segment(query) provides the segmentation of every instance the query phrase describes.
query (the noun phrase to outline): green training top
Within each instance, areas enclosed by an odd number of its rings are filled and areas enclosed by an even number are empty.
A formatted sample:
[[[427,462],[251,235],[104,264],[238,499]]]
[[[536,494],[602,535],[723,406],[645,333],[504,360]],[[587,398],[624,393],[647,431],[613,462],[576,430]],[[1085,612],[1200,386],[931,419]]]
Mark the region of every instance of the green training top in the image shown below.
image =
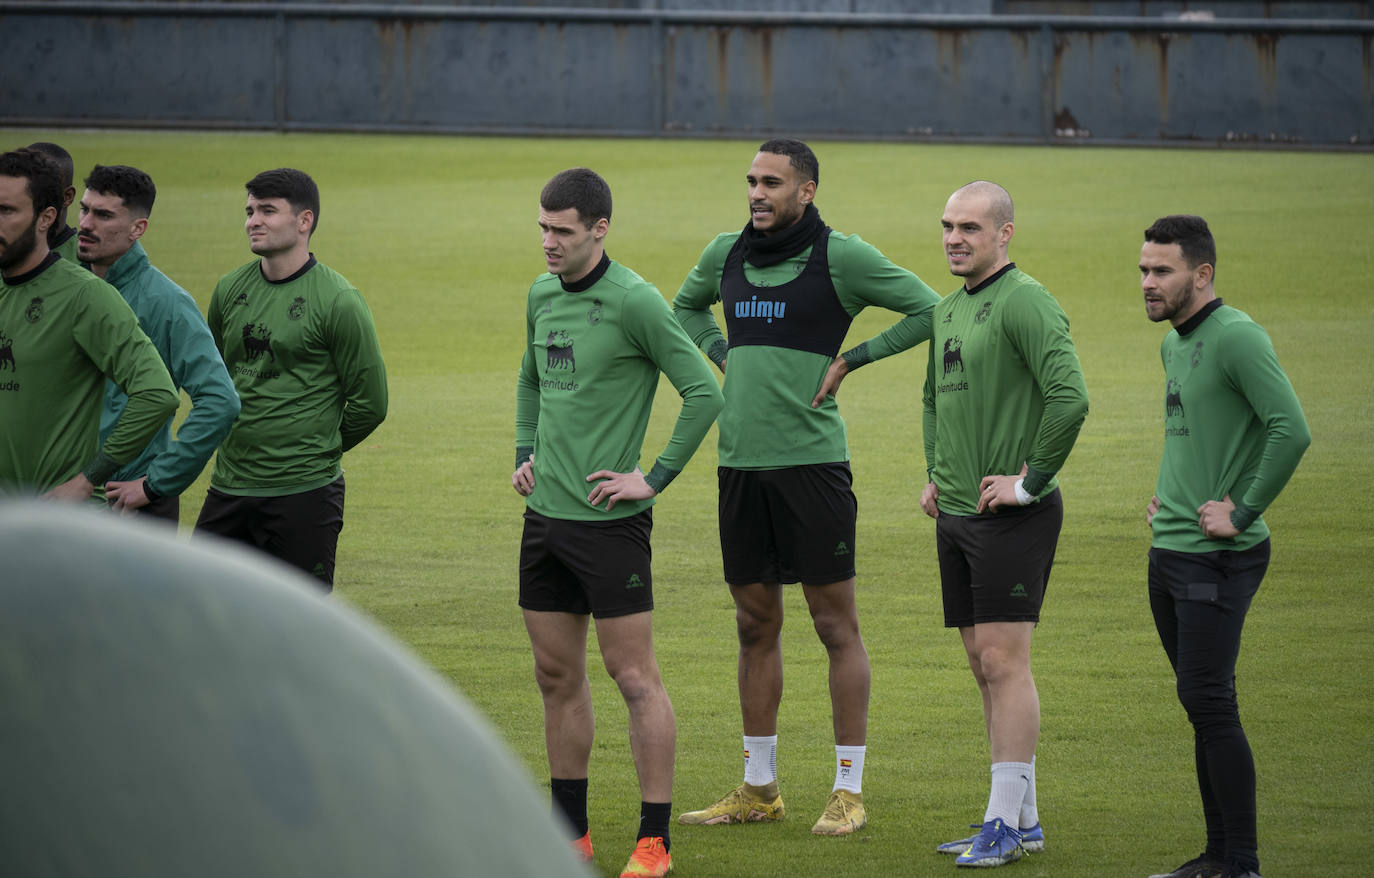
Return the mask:
[[[56,253],[62,258],[77,264],[81,262],[79,255],[79,241],[77,229],[68,226],[58,234],[59,241],[55,246],[51,247],[51,251]]]
[[[224,493],[247,496],[276,496],[313,490],[339,478],[341,455],[371,433],[385,418],[388,402],[386,372],[372,316],[360,293],[342,276],[312,256],[298,272],[280,281],[267,281],[257,259],[224,276],[217,284],[209,305],[208,324],[243,405],[240,414],[218,451],[210,484]]]
[[[1057,487],[1056,475],[1072,448],[1089,409],[1087,391],[1065,313],[1045,288],[1011,263],[971,291],[961,288],[942,299],[936,309],[924,394],[924,438],[928,477],[939,489],[937,505],[943,513],[965,516],[976,514],[980,481],[985,475],[1011,475],[1028,466],[1023,489],[1039,498]]]
[[[191,396],[192,408],[172,438],[170,417],[143,451],[114,475],[116,481],[129,481],[146,475],[145,489],[156,496],[180,495],[196,479],[228,431],[240,409],[239,399],[204,319],[190,295],[151,264],[141,243],[136,241],[109,269],[104,280],[115,286],[138,317],[140,326],[154,343],[176,386]],[[127,397],[112,381],[107,386],[101,419],[101,438],[108,436],[123,410]]]
[[[1295,470],[1312,437],[1290,381],[1279,364],[1267,333],[1244,313],[1217,300],[1165,337],[1160,348],[1165,371],[1164,449],[1156,490],[1160,505],[1152,524],[1154,547],[1189,553],[1249,549],[1269,536],[1268,528],[1260,514],[1273,502]],[[1242,532],[1233,539],[1207,539],[1198,526],[1198,507],[1210,500],[1220,500],[1229,495],[1237,506],[1231,520]]]
[[[719,464],[737,469],[766,469],[847,461],[849,455],[844,421],[833,396],[814,409],[810,406],[835,355],[788,347],[784,337],[776,344],[752,344],[729,347],[724,386],[725,406],[719,418]],[[912,273],[891,263],[880,251],[857,236],[830,231],[827,242],[829,275],[839,307],[852,318],[870,304],[907,315],[882,333],[844,353],[851,369],[906,350],[930,338],[932,309],[940,297]],[[705,249],[672,301],[675,317],[695,342],[718,366],[726,359],[726,340],[709,308],[721,299],[721,283],[727,257],[740,236],[740,231],[718,235]],[[789,283],[804,272],[811,255],[811,248],[766,269],[742,262],[746,282],[762,290]]]
[[[608,514],[604,505],[593,507],[586,499],[594,486],[585,477],[602,469],[627,473],[637,467],[660,372],[664,373],[683,399],[671,437],[645,479],[659,492],[690,460],[721,408],[721,391],[710,369],[677,324],[658,290],[624,265],[605,259],[587,278],[566,287],[557,275],[543,273],[531,286],[526,303],[527,343],[518,378],[516,422],[517,467],[533,450],[535,489],[526,499],[529,509],[552,518],[583,520],[614,519],[633,515],[652,505],[655,500],[619,501]]]
[[[42,493],[82,473],[100,489],[120,465],[133,459],[176,410],[180,399],[155,348],[139,327],[136,316],[114,288],[75,263],[51,254],[38,268],[19,277],[6,278],[0,288],[0,493]],[[123,413],[103,444],[97,440],[107,377],[129,395]]]

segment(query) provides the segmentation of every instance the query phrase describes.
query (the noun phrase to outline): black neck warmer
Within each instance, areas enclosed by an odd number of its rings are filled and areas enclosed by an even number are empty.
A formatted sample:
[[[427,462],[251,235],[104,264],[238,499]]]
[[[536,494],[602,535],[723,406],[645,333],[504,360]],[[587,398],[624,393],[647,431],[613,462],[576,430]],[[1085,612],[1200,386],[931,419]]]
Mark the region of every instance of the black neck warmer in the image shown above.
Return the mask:
[[[744,227],[740,237],[745,260],[755,267],[762,268],[778,264],[797,255],[813,245],[815,241],[826,229],[814,204],[808,204],[805,208],[802,217],[790,227],[777,234],[767,235],[754,229],[751,222]]]

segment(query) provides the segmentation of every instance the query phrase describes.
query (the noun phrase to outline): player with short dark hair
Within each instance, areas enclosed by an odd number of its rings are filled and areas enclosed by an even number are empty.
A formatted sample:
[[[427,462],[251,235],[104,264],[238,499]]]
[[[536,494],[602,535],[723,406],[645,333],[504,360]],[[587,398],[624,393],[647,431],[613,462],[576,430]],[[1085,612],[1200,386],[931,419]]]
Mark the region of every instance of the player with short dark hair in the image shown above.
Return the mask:
[[[662,682],[652,643],[653,586],[650,565],[651,506],[691,458],[721,407],[721,392],[709,369],[676,322],[657,289],[604,252],[612,206],[609,185],[592,170],[577,167],[554,176],[541,193],[539,221],[547,270],[530,287],[526,305],[526,344],[517,383],[515,490],[527,499],[520,555],[519,603],[535,657],[535,674],[543,701],[553,802],[573,827],[575,849],[585,861],[593,857],[587,817],[588,768],[595,727],[585,657],[589,614],[594,620],[601,654],[628,707],[631,746],[642,795],[638,843],[621,877],[662,876],[671,868],[669,825],[676,732],[673,709]],[[647,475],[637,465],[660,373],[667,376],[683,399],[671,439]]]
[[[48,234],[63,199],[60,168],[40,153],[26,149],[0,154],[0,398],[0,494],[40,494],[55,499],[84,501],[122,465],[133,459],[177,408],[179,398],[153,344],[140,329],[135,315],[113,287],[48,249]],[[119,386],[129,401],[104,439],[99,438],[101,404],[108,380]]]
[[[1031,639],[1040,615],[1064,514],[1056,476],[1069,454],[1088,412],[1088,395],[1065,313],[1044,287],[1009,260],[1009,244],[1014,232],[1014,209],[1009,193],[995,182],[975,181],[951,194],[942,216],[943,244],[949,268],[964,284],[937,305],[923,400],[925,453],[929,480],[921,496],[921,508],[935,520],[946,628],[957,628],[981,697],[991,759],[991,788],[984,816],[974,836],[939,845],[937,851],[956,854],[960,866],[997,867],[1045,845],[1035,797],[1035,755],[1040,727],[1040,704],[1030,665]]]
[[[68,210],[75,199],[76,191],[74,185],[75,164],[72,157],[68,151],[56,143],[41,141],[30,145],[28,149],[41,153],[55,163],[60,171],[60,181],[62,189],[62,199],[56,220],[48,232],[49,249],[63,258],[74,262],[78,261],[78,252],[77,229],[67,225]]]
[[[156,196],[156,187],[146,172],[127,166],[96,165],[84,182],[85,190],[79,204],[79,257],[94,273],[116,287],[138,317],[140,325],[155,345],[176,386],[188,394],[193,406],[172,439],[170,417],[139,456],[116,472],[103,489],[108,505],[121,512],[147,515],[176,524],[179,519],[179,497],[197,477],[237,417],[241,404],[205,321],[191,296],[152,265],[141,243]],[[112,384],[106,392],[101,420],[101,440],[109,436],[127,402],[127,396]]]
[[[1259,878],[1255,765],[1236,705],[1235,670],[1244,620],[1270,561],[1269,530],[1261,514],[1275,500],[1312,440],[1301,406],[1264,330],[1243,312],[1224,304],[1214,291],[1216,248],[1210,229],[1200,216],[1175,215],[1160,218],[1145,231],[1139,266],[1147,318],[1173,325],[1160,346],[1165,376],[1163,455],[1155,493],[1146,510],[1152,533],[1148,572],[1150,606],[1162,645],[1176,676],[1178,697],[1194,730],[1195,763],[1206,828],[1205,852],[1172,871],[1152,878]]]
[[[931,310],[939,297],[924,283],[857,236],[837,233],[824,224],[814,203],[819,175],[816,154],[802,141],[775,138],[760,145],[747,175],[750,218],[743,230],[719,235],[708,245],[673,300],[675,315],[694,341],[725,374],[725,406],[719,422],[719,526],[725,578],[735,604],[739,649],[738,682],[745,756],[744,782],[708,807],[680,815],[679,823],[708,825],[779,820],[785,815],[777,777],[777,718],[782,692],[783,585],[800,581],[817,634],[828,652],[836,779],[813,833],[846,836],[867,823],[862,791],[870,676],[855,600],[857,502],[853,493],[845,424],[834,397],[845,374],[863,365],[908,349],[931,337]],[[853,318],[870,305],[907,315],[883,333],[837,356]],[[720,301],[728,333],[723,334],[710,309]]]
[[[212,294],[207,321],[242,402],[241,412],[218,451],[209,489],[195,529],[250,544],[308,573],[327,591],[332,590],[338,537],[342,528],[345,487],[341,456],[371,434],[385,417],[388,403],[386,371],[372,316],[359,291],[342,275],[316,260],[309,247],[319,212],[318,188],[303,171],[284,168],[261,173],[248,182],[245,231],[256,259],[222,277]]]

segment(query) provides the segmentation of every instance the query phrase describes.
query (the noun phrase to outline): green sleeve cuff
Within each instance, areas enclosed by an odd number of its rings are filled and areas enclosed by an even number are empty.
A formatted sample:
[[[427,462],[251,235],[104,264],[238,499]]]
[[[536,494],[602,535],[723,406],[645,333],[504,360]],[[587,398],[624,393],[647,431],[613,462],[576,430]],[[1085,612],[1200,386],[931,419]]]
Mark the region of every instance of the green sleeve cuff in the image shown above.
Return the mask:
[[[517,446],[516,451],[516,457],[515,468],[517,469],[521,466],[533,456],[533,446]]]
[[[95,486],[103,486],[118,470],[120,465],[102,451],[98,451],[95,456],[82,471],[86,478]]]
[[[729,344],[723,337],[713,342],[710,346],[707,352],[708,357],[718,368],[722,368],[728,354]]]
[[[1229,517],[1232,524],[1239,531],[1243,533],[1260,515],[1259,511],[1249,509],[1240,505],[1236,505]]]
[[[1053,477],[1053,473],[1044,472],[1029,466],[1022,485],[1025,491],[1033,496],[1038,497],[1043,491]]]
[[[848,351],[844,352],[841,356],[845,361],[848,367],[849,371],[853,371],[864,365],[874,361],[869,351],[868,343],[866,341]]]
[[[644,477],[647,484],[658,493],[662,493],[669,483],[679,475],[680,470],[672,470],[656,461],[650,472]]]

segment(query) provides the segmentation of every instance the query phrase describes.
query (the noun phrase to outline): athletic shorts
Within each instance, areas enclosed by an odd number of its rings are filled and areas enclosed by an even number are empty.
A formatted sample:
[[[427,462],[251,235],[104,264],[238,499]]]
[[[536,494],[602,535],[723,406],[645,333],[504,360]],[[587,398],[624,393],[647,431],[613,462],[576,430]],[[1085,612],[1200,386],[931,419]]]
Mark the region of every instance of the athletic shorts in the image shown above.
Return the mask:
[[[305,572],[327,591],[332,591],[338,538],[343,525],[345,478],[341,476],[331,484],[305,492],[276,496],[245,496],[228,494],[210,487],[196,524],[194,535],[211,534],[252,546]]]
[[[936,527],[937,545],[946,627],[959,628],[990,622],[1038,622],[1063,519],[1062,497],[1057,489],[1038,502],[1022,507],[1003,507],[997,512],[971,516],[939,515]]]
[[[839,462],[766,470],[743,470],[719,466],[719,525],[725,581],[732,585],[794,583],[822,586],[855,578],[855,543],[857,508],[849,463]]]
[[[598,619],[623,616],[653,610],[650,539],[652,528],[652,508],[625,518],[597,521],[573,520],[551,518],[527,509],[520,550],[518,606],[529,611],[589,614]]]

